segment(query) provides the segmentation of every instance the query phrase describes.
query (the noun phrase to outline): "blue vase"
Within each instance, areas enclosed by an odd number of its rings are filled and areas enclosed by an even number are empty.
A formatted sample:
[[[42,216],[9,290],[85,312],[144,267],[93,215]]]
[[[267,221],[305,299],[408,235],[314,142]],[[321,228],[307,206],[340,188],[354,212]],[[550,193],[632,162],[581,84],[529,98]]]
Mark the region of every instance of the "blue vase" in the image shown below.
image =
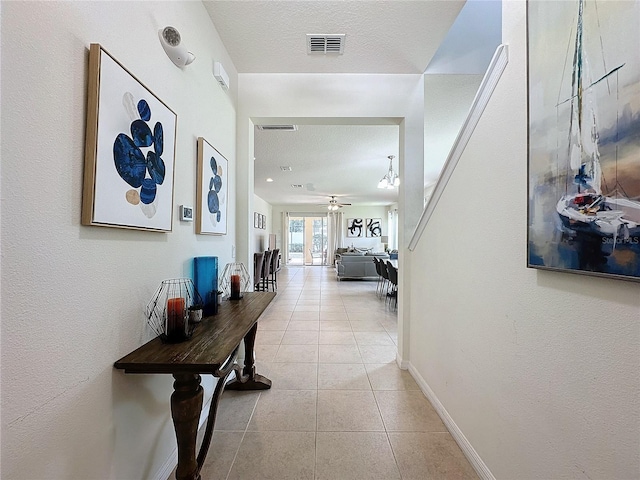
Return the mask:
[[[218,270],[218,257],[212,256],[206,257],[194,257],[193,270],[193,277],[194,285],[199,294],[204,302],[203,307],[203,316],[209,316],[217,313]]]

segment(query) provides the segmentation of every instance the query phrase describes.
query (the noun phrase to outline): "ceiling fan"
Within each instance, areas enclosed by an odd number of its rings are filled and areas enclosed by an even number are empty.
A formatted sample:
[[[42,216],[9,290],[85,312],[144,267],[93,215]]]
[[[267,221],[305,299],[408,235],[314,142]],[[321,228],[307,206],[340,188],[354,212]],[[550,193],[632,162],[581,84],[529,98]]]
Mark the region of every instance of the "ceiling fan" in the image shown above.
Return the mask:
[[[352,204],[350,203],[344,203],[338,202],[335,196],[331,196],[328,205],[326,204],[318,204],[321,206],[327,206],[328,210],[331,211],[335,211],[344,206],[349,206]]]

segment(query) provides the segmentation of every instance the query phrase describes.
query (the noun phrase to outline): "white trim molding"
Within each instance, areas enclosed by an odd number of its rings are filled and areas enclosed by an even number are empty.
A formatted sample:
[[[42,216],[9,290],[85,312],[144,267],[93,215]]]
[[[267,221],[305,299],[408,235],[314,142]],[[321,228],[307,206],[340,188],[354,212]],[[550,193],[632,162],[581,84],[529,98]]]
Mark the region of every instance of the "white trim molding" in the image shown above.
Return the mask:
[[[492,473],[487,466],[449,414],[432,390],[413,365],[409,364],[409,372],[416,381],[424,394],[430,402],[438,414],[458,445],[475,470],[479,477],[485,480],[496,480]]]
[[[410,251],[414,251],[431,216],[448,182],[451,177],[482,114],[491,97],[494,90],[508,62],[508,48],[507,44],[501,44],[496,50],[475,97],[467,117],[454,143],[433,191],[425,207],[412,236],[408,247]]]
[[[403,360],[403,358],[400,354],[400,352],[397,352],[396,357],[396,362],[399,368],[403,370],[407,370],[408,369],[410,364],[407,360]]]

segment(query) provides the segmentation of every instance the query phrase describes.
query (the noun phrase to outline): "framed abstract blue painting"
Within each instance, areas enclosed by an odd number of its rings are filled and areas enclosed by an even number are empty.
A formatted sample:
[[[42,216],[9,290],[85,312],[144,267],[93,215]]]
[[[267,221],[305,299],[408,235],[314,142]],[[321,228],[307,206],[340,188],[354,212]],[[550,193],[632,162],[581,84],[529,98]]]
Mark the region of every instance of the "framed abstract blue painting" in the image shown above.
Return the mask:
[[[227,234],[227,209],[229,184],[228,165],[227,159],[203,138],[199,137],[197,141],[198,157],[197,167],[198,177],[196,189],[197,196],[196,223],[196,233],[200,234],[223,235]]]
[[[82,214],[82,225],[88,225],[137,229],[166,232],[172,231],[174,174],[177,115],[133,75],[98,44],[90,44],[85,157]]]
[[[623,1],[581,0],[555,1],[528,0],[527,4],[528,62],[528,267],[636,281],[640,281],[640,100],[640,30],[637,25],[640,14],[640,0]]]

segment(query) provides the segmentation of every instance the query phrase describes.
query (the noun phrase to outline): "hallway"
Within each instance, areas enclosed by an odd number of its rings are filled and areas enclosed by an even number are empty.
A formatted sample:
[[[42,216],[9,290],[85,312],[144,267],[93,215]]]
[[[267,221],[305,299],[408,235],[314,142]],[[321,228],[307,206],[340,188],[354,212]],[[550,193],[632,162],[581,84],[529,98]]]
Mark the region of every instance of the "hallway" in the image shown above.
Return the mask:
[[[409,373],[398,368],[396,362],[397,316],[384,301],[376,296],[376,283],[372,281],[336,281],[334,269],[326,267],[285,267],[279,272],[277,297],[260,319],[256,345],[256,371],[273,380],[272,390],[260,392],[225,392],[222,398],[213,441],[202,474],[202,480],[247,479],[308,480],[476,479],[475,472]]]

